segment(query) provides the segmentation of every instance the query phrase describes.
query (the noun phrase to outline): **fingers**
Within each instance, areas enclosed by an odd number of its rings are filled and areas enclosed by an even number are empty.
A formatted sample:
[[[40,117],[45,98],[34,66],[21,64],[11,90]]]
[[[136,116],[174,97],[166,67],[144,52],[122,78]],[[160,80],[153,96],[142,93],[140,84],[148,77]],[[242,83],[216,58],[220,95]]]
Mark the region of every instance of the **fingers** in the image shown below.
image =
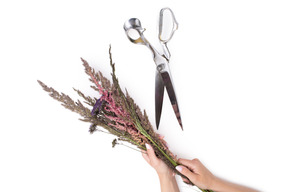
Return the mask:
[[[190,170],[195,171],[193,170],[197,169],[197,165],[198,165],[200,161],[197,159],[190,160],[186,159],[180,159],[182,158],[178,159],[178,162],[183,165],[189,168]]]
[[[155,153],[152,147],[148,144],[146,144],[147,154],[150,160],[150,162],[156,162],[158,159],[155,154]]]
[[[150,164],[150,160],[148,154],[144,151],[142,149],[142,155],[144,159],[145,159],[148,164]]]
[[[189,184],[190,183],[188,179],[182,177],[183,182],[186,182],[184,183]]]
[[[146,144],[146,147],[147,151],[142,150],[142,155],[145,160],[152,166],[156,161],[157,163],[158,158],[157,158],[153,149],[149,144]]]
[[[191,170],[184,166],[180,165],[175,168],[179,171],[179,172],[187,177],[191,182],[195,183],[195,181],[197,178],[197,174],[193,173]],[[187,184],[188,180],[184,178],[183,178],[182,178],[184,182],[186,182]]]
[[[187,166],[188,165],[191,163],[191,160],[179,158],[178,161],[180,163]]]

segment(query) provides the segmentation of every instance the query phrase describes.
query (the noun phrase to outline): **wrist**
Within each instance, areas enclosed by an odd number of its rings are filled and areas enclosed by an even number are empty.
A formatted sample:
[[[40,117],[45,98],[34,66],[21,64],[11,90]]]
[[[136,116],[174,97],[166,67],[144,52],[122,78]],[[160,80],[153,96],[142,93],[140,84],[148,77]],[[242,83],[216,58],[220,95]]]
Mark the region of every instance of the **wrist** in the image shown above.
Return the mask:
[[[160,181],[161,191],[164,192],[179,192],[178,184],[177,184],[175,176],[171,173],[173,172],[168,172],[170,173],[158,173],[159,181]]]
[[[235,188],[234,184],[227,181],[219,177],[215,177],[215,175],[211,186],[211,190],[216,191],[214,192],[221,191],[225,192],[229,191],[234,190],[235,192],[239,190],[238,189],[237,187]],[[242,191],[241,189],[240,191]]]
[[[220,182],[221,184],[221,179],[213,175],[212,180],[211,178],[211,182],[209,188],[210,189],[214,191],[217,191],[219,189],[219,185],[221,185]]]
[[[175,178],[175,177],[172,173],[168,172],[163,173],[165,172],[157,172],[157,174],[160,180],[161,179],[171,179]]]

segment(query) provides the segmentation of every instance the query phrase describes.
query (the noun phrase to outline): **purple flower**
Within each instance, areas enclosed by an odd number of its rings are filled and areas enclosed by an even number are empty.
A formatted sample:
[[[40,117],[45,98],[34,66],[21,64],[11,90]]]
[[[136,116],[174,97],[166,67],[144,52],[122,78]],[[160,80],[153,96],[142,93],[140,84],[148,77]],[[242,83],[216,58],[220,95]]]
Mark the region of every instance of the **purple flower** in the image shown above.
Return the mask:
[[[91,115],[95,115],[96,114],[96,110],[100,108],[102,104],[103,100],[102,102],[102,95],[96,102],[94,106],[93,107],[92,112],[91,110]]]

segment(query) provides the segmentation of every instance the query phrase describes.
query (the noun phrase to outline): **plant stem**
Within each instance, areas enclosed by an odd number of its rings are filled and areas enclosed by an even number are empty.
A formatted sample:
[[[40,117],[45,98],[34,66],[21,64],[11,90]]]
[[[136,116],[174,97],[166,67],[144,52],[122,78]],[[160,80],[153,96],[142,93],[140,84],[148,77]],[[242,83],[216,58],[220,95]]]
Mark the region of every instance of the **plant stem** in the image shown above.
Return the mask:
[[[157,144],[151,137],[143,128],[140,123],[141,122],[136,121],[136,126],[139,128],[140,132],[152,142],[154,146],[156,146],[161,153],[175,166],[179,165],[165,153]]]

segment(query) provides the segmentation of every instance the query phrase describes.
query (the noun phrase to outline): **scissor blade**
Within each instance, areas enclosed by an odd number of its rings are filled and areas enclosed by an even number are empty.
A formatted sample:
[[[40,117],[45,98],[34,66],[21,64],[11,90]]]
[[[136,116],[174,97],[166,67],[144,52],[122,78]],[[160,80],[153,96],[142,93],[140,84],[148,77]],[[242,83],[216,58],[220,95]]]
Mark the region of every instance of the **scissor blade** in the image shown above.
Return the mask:
[[[160,73],[165,87],[166,87],[167,92],[172,106],[177,119],[179,124],[180,124],[182,131],[183,129],[182,122],[177,100],[174,88],[172,83],[171,78],[168,72],[165,71],[165,72]]]
[[[157,131],[159,126],[161,116],[162,108],[164,93],[164,84],[161,76],[159,72],[157,71],[156,70],[155,81],[155,109],[156,125]]]

